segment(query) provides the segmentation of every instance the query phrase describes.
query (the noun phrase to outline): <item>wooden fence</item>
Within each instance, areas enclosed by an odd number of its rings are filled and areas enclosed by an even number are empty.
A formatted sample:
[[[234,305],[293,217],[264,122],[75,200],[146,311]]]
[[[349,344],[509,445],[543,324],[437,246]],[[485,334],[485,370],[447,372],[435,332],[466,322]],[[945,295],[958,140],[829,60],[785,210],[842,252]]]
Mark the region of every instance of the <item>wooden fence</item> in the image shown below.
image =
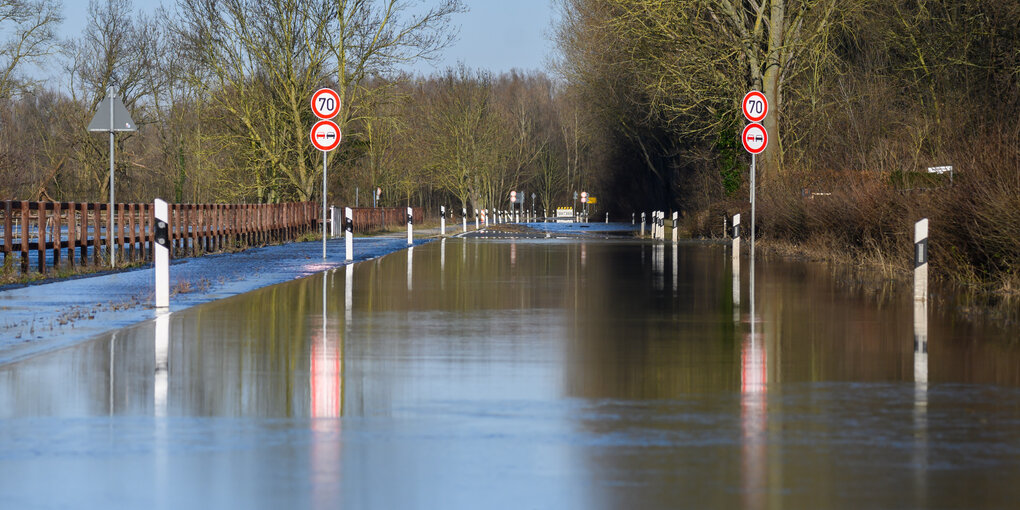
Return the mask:
[[[16,258],[22,274],[28,273],[32,264],[43,274],[53,268],[106,264],[110,250],[117,250],[118,262],[142,262],[152,260],[155,240],[153,204],[114,204],[115,225],[111,236],[108,228],[109,204],[12,201],[0,201],[0,224],[3,228],[0,243],[4,271],[13,271]],[[178,257],[293,240],[318,228],[320,207],[311,202],[276,204],[170,204],[170,239],[173,256]]]
[[[352,208],[353,218],[353,228],[356,233],[376,232],[381,230],[398,229],[405,229],[407,224],[406,207],[385,208],[379,207]],[[413,222],[419,226],[424,220],[425,215],[423,207],[412,207]],[[343,219],[343,207],[338,212],[338,218]]]

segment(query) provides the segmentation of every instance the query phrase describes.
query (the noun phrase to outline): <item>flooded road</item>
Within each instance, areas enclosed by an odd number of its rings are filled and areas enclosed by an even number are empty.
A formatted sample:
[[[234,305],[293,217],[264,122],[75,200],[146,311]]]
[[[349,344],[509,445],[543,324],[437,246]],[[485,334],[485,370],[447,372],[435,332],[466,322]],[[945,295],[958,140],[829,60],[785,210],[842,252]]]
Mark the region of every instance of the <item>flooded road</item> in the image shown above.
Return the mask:
[[[724,247],[601,240],[447,240],[196,307],[65,349],[0,367],[0,507],[451,508],[1014,508],[1020,495],[1020,345],[1015,332],[927,311],[927,344],[915,341],[914,307],[908,289],[884,295],[839,285],[824,265],[784,261],[758,262],[754,317],[750,316],[747,260],[735,281],[729,253]]]

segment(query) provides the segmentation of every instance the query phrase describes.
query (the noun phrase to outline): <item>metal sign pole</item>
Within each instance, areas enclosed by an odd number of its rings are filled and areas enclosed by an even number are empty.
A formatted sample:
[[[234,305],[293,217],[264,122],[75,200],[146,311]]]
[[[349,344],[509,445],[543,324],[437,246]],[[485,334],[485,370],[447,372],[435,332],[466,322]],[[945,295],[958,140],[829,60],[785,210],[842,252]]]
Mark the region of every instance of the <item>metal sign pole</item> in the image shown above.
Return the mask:
[[[751,340],[753,345],[755,341],[755,236],[756,198],[756,155],[752,153],[751,178],[751,226],[750,249],[750,280],[749,284],[750,294],[750,317],[749,321],[751,329]]]
[[[327,153],[322,150],[323,158],[323,177],[322,200],[322,256],[324,261],[326,258],[326,199],[327,191],[326,187],[327,179]]]
[[[108,224],[107,233],[108,245],[110,248],[110,259],[112,268],[116,268],[116,259],[115,255],[116,247],[113,241],[114,221],[114,209],[115,197],[114,174],[115,163],[114,160],[114,113],[113,98],[114,90],[110,85],[108,94],[111,99],[109,110],[110,119],[109,144],[110,172],[109,195]]]

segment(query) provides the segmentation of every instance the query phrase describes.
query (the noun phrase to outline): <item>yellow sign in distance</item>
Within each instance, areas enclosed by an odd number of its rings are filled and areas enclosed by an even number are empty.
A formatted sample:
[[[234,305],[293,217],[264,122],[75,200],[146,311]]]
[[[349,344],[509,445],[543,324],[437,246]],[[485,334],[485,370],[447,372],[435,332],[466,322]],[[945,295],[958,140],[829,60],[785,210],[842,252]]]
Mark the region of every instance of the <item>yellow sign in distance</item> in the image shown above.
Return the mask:
[[[588,197],[588,203],[591,204],[596,204],[597,202],[596,197],[592,196]]]

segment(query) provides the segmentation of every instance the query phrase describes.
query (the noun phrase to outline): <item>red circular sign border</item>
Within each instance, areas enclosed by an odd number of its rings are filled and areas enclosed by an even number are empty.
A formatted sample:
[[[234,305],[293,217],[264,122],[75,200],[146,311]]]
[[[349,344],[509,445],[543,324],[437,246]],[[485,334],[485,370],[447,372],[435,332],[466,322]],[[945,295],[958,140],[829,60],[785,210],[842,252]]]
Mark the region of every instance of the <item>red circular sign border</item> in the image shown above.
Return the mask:
[[[338,115],[340,108],[340,98],[337,92],[330,88],[323,87],[316,91],[311,97],[310,103],[313,114],[320,119],[327,120],[334,118]],[[315,105],[317,98],[324,93],[329,94],[336,100],[337,104],[336,112],[333,116],[326,117],[320,114]]]
[[[769,137],[767,131],[760,123],[749,123],[743,130],[741,136],[741,141],[744,148],[750,153],[754,155],[759,154],[768,146]],[[758,150],[754,151],[747,144],[746,139],[747,131],[753,127],[761,129],[765,139],[763,145]]]
[[[741,107],[743,114],[747,120],[753,123],[760,123],[767,116],[769,109],[769,104],[767,99],[764,94],[756,90],[751,90],[743,98]],[[747,100],[752,97],[760,97],[765,105],[764,111],[760,117],[754,118],[748,115],[747,108]]]
[[[329,152],[335,149],[340,144],[342,137],[339,127],[335,123],[330,120],[320,120],[310,129],[310,138],[314,147],[319,150],[325,152]],[[337,139],[335,143],[327,148],[325,148],[317,143],[314,137],[315,132],[320,125],[326,125],[328,124],[333,126],[337,134]]]

